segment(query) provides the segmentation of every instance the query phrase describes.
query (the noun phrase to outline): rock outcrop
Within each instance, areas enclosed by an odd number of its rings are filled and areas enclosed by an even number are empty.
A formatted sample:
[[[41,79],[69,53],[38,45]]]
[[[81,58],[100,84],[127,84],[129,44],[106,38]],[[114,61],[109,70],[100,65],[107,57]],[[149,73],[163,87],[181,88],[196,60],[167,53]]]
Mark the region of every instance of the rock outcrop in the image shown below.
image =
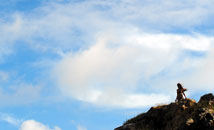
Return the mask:
[[[214,130],[214,98],[213,94],[210,93],[205,95],[201,97],[198,103],[197,104],[195,100],[189,99],[184,100],[178,103],[172,103],[168,105],[163,105],[150,108],[149,112],[143,113],[125,122],[122,126],[115,129],[116,130]]]

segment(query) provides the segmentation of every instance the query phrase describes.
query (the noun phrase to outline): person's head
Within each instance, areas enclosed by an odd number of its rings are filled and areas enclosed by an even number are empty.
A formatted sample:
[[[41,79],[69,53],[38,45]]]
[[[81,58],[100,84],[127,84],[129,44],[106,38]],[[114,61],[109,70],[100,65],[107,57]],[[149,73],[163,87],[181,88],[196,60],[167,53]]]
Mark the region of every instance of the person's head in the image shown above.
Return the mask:
[[[183,88],[181,84],[182,83],[177,83],[177,87],[180,89],[182,89]]]

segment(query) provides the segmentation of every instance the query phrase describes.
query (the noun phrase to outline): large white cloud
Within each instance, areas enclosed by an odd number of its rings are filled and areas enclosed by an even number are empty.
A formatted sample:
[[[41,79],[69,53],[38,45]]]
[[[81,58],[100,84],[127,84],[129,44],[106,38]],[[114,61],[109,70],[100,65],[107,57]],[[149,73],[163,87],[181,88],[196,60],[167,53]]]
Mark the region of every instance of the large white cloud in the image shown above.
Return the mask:
[[[157,104],[158,103],[168,102],[175,93],[173,91],[177,87],[169,87],[169,85],[176,86],[176,82],[183,79],[180,75],[176,78],[168,79],[165,84],[159,79],[168,78],[160,74],[162,72],[167,71],[167,76],[173,76],[177,74],[185,72],[187,70],[191,70],[198,65],[198,60],[187,56],[182,57],[185,50],[192,51],[207,51],[213,40],[213,38],[202,36],[156,34],[133,33],[133,35],[125,36],[122,38],[116,35],[112,31],[112,35],[108,34],[98,35],[96,44],[88,49],[72,54],[68,54],[60,61],[56,65],[54,73],[59,84],[58,86],[65,95],[84,101],[100,105],[119,107],[139,107]],[[180,64],[179,62],[179,58],[184,58]],[[184,62],[186,58],[188,63]],[[151,86],[148,89],[147,85]],[[146,85],[143,83],[149,83],[150,83]],[[170,95],[169,92],[173,92]],[[149,93],[146,91],[150,90]],[[141,89],[141,91],[137,90]]]
[[[21,126],[19,130],[60,130],[62,129],[56,126],[52,129],[45,125],[41,123],[34,120],[26,120],[28,121],[24,121],[21,125]]]

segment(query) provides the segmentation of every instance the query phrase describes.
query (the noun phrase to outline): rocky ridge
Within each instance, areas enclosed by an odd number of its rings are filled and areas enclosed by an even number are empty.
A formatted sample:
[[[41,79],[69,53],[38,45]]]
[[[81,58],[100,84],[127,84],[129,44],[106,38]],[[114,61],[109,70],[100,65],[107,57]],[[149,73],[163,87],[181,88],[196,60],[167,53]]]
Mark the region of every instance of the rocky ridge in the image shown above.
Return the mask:
[[[180,102],[173,103],[166,105],[162,105],[150,108],[149,112],[143,113],[127,121],[121,126],[117,128],[114,129],[117,130],[214,130],[214,98],[213,94],[210,93],[205,95],[200,98],[199,102],[194,101],[196,100],[188,99],[184,100]]]

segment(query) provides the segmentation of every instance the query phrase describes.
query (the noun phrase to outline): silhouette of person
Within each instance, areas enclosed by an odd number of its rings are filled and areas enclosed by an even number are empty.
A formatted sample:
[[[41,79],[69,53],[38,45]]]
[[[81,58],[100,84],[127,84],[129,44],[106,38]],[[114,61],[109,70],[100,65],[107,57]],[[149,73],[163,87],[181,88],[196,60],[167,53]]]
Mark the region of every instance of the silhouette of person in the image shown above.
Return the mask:
[[[185,99],[187,99],[185,93],[184,92],[188,90],[186,88],[183,88],[183,86],[181,85],[181,83],[177,83],[177,87],[179,88],[177,89],[177,96],[175,102],[179,102],[184,99],[184,98],[185,97]],[[183,97],[183,96],[185,96]]]

